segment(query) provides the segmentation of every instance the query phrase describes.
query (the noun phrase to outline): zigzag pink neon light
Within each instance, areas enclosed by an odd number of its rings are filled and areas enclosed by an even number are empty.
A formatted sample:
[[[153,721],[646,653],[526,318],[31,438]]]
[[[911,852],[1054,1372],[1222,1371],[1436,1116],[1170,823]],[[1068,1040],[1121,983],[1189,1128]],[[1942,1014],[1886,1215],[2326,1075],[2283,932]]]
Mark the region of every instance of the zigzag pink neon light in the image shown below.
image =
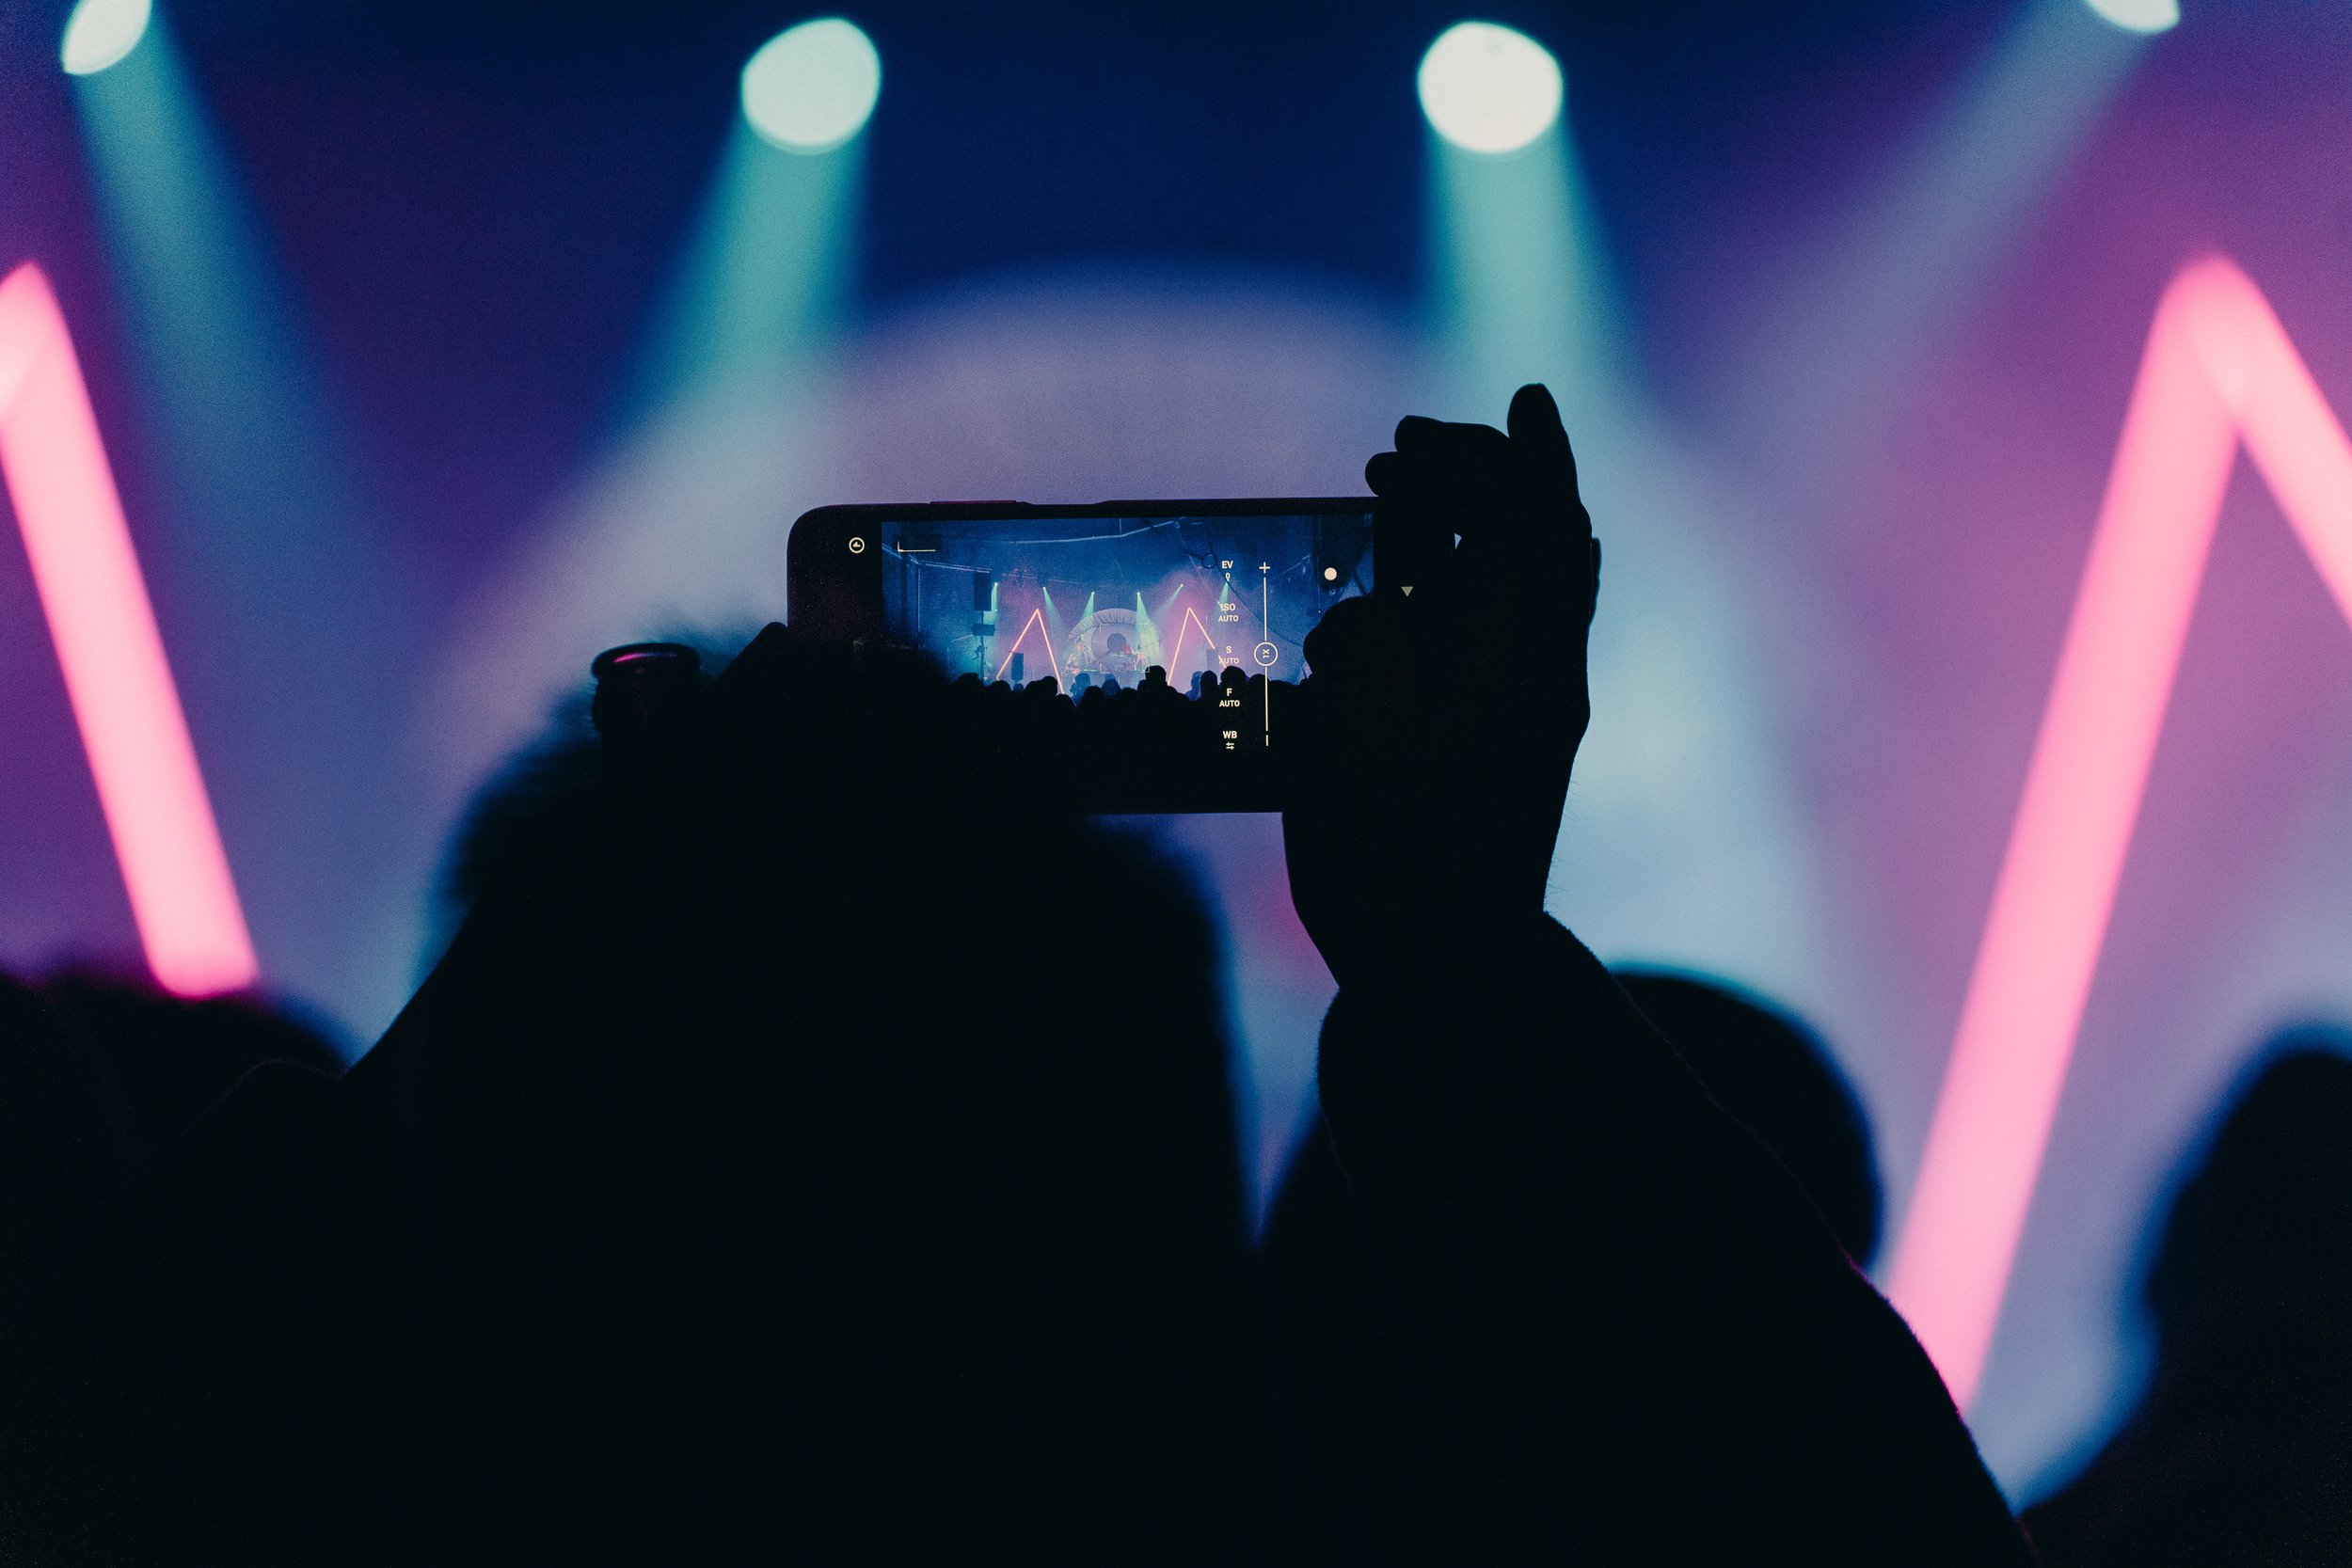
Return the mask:
[[[1168,654],[1168,667],[1172,672],[1177,666],[1176,655],[1181,653],[1184,632],[1188,627],[1200,629],[1206,649],[1213,660],[1216,657],[1216,644],[1195,612],[1187,606],[1185,610],[1184,623],[1180,625],[1178,638]]]
[[[1970,1402],[1983,1367],[2107,923],[2239,438],[2349,620],[2352,616],[2352,446],[2259,290],[2231,262],[2211,258],[2184,268],[2166,292],[2154,319],[1981,941],[1890,1283],[1890,1293],[1931,1354],[1959,1403]]]
[[[252,984],[257,963],[70,336],[49,284],[37,267],[26,262],[0,282],[0,459],[149,964],[161,985],[182,995],[210,994]]]
[[[1041,641],[1048,644],[1042,651],[1050,668],[1058,669],[1043,622],[1041,609],[1034,609],[1028,620],[1024,623],[1020,633],[993,679],[1002,681],[1009,668],[1013,655],[1019,652],[1031,625],[1035,625],[1040,632]]]

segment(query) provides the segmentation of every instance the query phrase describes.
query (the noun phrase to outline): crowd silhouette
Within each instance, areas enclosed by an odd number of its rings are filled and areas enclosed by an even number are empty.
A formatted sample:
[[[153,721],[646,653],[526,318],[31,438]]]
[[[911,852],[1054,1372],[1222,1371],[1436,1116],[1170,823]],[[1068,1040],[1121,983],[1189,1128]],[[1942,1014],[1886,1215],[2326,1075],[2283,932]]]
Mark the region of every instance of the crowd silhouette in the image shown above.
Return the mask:
[[[324,1036],[291,1018],[241,998],[181,1002],[140,981],[95,973],[69,972],[36,987],[0,977],[0,1311],[19,1311],[107,1206],[165,1158],[191,1124],[263,1062],[286,1062],[317,1076],[340,1074],[342,1059]]]
[[[2344,1334],[2352,1310],[2352,1036],[2333,1027],[2293,1030],[2263,1049],[2170,1204],[2145,1275],[2142,1300],[2154,1331],[2154,1366],[2141,1402],[2082,1473],[2026,1515],[2052,1568],[2165,1568],[2207,1563],[2327,1564],[2352,1557],[2352,1352]]]
[[[1287,741],[1297,686],[1231,666],[1195,673],[1188,693],[1170,683],[1165,667],[1152,664],[1130,686],[1080,673],[1067,695],[1052,675],[1016,685],[966,673],[950,683],[951,720],[971,770],[1012,769],[1035,780],[1068,809],[1115,815],[1189,810],[1280,810],[1291,768]]]
[[[1413,602],[1343,600],[1312,633],[1299,687],[1226,674],[1187,697],[1158,675],[1122,691],[951,682],[919,657],[763,633],[714,677],[683,647],[637,644],[598,660],[594,742],[552,748],[512,772],[462,835],[449,879],[464,920],[399,1021],[345,1073],[318,1037],[236,1003],[183,1004],[86,982],[0,990],[8,1023],[6,1349],[0,1352],[0,1560],[11,1563],[1516,1562],[2027,1564],[2035,1556],[1923,1352],[1859,1270],[1877,1245],[1880,1196],[1867,1123],[1817,1039],[1762,1002],[1687,975],[1610,972],[1543,910],[1553,840],[1589,711],[1582,665],[1557,653],[1561,584],[1592,613],[1601,564],[1556,410],[1531,387],[1500,430],[1408,419],[1367,478],[1437,566]],[[2344,1296],[2344,1058],[2285,1054],[2234,1112],[2178,1207],[2151,1289],[2165,1345],[2149,1407],[2080,1483],[2034,1516],[2058,1562],[2156,1561],[2191,1471],[2217,1512],[2300,1498],[2263,1539],[2285,1552],[2342,1520],[2342,1354],[2329,1333]],[[1198,743],[1229,700],[1283,709],[1285,847],[1295,907],[1341,987],[1321,1036],[1318,1117],[1254,1236],[1237,1155],[1215,930],[1179,866],[1088,815],[1101,790],[1029,767],[1084,730],[1093,756]],[[1056,964],[1049,984],[1007,958],[1003,932],[1070,932],[1089,904],[1150,913],[1152,962]],[[1445,687],[1410,650],[1438,637],[1497,680]]]

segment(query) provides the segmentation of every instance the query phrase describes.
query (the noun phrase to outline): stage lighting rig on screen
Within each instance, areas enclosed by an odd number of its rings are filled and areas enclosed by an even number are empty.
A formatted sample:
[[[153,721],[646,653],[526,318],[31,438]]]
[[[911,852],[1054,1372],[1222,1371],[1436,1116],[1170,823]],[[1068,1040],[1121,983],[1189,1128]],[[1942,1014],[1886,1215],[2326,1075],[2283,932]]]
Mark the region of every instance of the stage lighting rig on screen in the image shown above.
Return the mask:
[[[110,68],[128,56],[147,33],[151,14],[151,0],[80,0],[69,18],[60,47],[61,64],[71,75],[88,75]]]
[[[746,119],[764,140],[789,151],[813,154],[833,150],[855,137],[872,115],[881,86],[881,61],[872,41],[856,24],[838,17],[811,20],[786,30],[762,46],[745,66],[741,79],[741,102]]]
[[[1433,128],[1451,144],[1470,151],[1493,154],[1512,153],[1530,145],[1558,120],[1564,98],[1563,75],[1557,60],[1541,43],[1511,28],[1488,23],[1465,22],[1449,28],[1434,41],[1422,58],[1418,74],[1419,99]]]
[[[2084,0],[2090,9],[2104,20],[2126,31],[2144,34],[2163,32],[2176,25],[2181,19],[2177,0]]]

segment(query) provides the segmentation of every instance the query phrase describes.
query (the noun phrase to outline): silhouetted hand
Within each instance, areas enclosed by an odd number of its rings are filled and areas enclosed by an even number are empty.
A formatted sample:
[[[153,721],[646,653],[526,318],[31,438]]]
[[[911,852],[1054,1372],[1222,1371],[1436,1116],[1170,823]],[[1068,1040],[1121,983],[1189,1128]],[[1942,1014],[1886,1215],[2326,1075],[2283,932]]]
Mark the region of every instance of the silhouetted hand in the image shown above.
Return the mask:
[[[1302,690],[1303,767],[1285,817],[1286,852],[1296,910],[1341,984],[1377,971],[1385,957],[1437,933],[1456,936],[1540,913],[1570,769],[1590,716],[1585,647],[1597,587],[1599,550],[1578,490],[1576,463],[1552,397],[1533,384],[1513,398],[1506,435],[1486,426],[1406,418],[1396,428],[1396,450],[1371,458],[1366,480],[1384,504],[1379,593],[1336,605],[1306,641],[1312,676]],[[1397,590],[1405,575],[1420,578],[1409,598]]]

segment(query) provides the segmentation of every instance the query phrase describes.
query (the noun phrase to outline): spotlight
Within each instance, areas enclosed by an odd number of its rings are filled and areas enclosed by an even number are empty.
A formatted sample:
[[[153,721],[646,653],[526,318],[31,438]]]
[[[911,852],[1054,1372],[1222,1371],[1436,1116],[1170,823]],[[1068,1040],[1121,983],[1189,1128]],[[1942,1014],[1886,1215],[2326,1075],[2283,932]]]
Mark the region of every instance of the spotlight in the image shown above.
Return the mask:
[[[70,74],[86,75],[103,71],[124,59],[142,40],[151,21],[152,0],[79,0],[68,21],[60,49],[61,64]]]
[[[825,18],[801,24],[774,37],[753,55],[741,73],[741,102],[746,119],[763,139],[794,152],[819,153],[842,146],[857,135],[872,113],[881,85],[881,63],[875,47],[864,32],[846,19]],[[84,0],[86,7],[105,0]]]
[[[1454,25],[1438,37],[1424,55],[1418,72],[1418,95],[1430,123],[1448,142],[1470,151],[1496,154],[1514,151],[1531,143],[1558,119],[1564,94],[1562,72],[1554,56],[1537,41],[1511,28],[1493,24],[1468,22]],[[2171,0],[2106,0],[2110,4],[2169,4]]]
[[[2090,8],[2104,20],[2123,30],[2144,34],[2153,34],[2168,30],[2178,24],[2181,16],[2177,0],[2084,0]]]

